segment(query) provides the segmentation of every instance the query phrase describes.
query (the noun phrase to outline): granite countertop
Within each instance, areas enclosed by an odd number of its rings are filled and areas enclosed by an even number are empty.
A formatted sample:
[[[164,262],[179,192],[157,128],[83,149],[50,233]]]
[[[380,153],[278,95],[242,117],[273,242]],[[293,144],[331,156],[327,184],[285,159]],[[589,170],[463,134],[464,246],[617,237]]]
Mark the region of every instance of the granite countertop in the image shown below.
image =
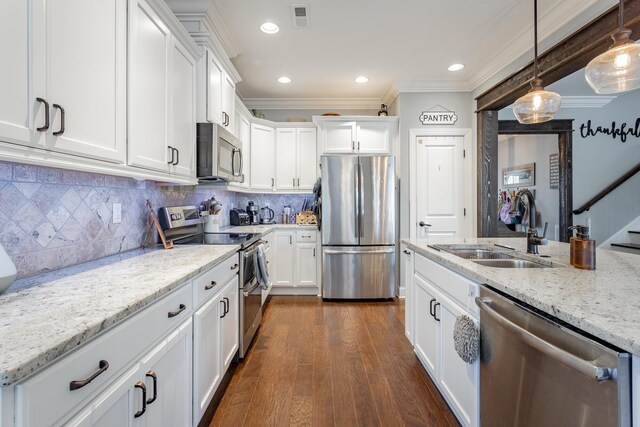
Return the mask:
[[[0,386],[10,385],[16,382],[84,343],[100,333],[152,303],[198,274],[218,264],[240,249],[239,245],[181,245],[169,250],[154,248],[137,250],[19,280],[0,296]]]
[[[263,224],[261,225],[235,226],[226,227],[220,230],[222,232],[243,233],[247,233],[266,234],[277,229],[289,229],[312,230],[318,230],[317,225],[307,225],[285,224]]]
[[[426,245],[449,244],[499,244],[511,246],[519,253],[515,255],[526,258],[526,238],[473,238],[465,239],[429,238],[425,239],[401,239],[403,243],[418,253],[483,284],[487,284],[626,351],[640,356],[640,259],[637,255],[601,249],[597,250],[596,257],[597,267],[595,271],[579,270],[569,265],[569,244],[554,242],[539,247],[539,253],[550,257],[537,259],[542,262],[553,263],[556,268],[510,269],[486,267],[446,252],[434,250]],[[495,247],[508,253],[512,251]]]

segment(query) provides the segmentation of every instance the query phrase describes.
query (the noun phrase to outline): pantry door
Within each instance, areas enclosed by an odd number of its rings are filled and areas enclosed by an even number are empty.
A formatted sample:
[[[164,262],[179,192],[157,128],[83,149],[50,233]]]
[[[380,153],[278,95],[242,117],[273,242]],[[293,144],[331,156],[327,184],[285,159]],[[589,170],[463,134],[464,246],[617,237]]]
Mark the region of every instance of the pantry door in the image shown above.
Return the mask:
[[[415,206],[416,211],[415,220],[415,236],[419,238],[431,236],[464,237],[465,233],[464,181],[463,158],[464,135],[437,135],[421,136],[417,135],[413,142],[415,146]]]

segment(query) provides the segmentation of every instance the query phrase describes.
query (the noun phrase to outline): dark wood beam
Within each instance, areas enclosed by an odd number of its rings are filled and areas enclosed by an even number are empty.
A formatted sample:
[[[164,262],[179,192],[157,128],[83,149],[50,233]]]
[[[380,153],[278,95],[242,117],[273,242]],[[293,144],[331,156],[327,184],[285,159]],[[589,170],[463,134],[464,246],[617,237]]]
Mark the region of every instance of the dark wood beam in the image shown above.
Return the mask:
[[[497,235],[498,207],[498,196],[497,194],[499,185],[498,180],[498,111],[482,111],[477,114],[478,120],[478,132],[482,139],[478,144],[477,162],[477,233],[478,237],[493,237]]]
[[[539,60],[540,74],[547,86],[585,67],[589,61],[607,50],[612,42],[610,36],[618,29],[618,6],[616,6],[567,38],[540,56]],[[477,98],[477,111],[490,110],[499,110],[511,104],[528,91],[530,87],[529,83],[533,77],[533,60],[530,64],[501,82]],[[633,31],[632,38],[636,39],[640,38],[640,0],[626,0],[624,4],[625,26]]]
[[[573,224],[573,180],[572,157],[572,131],[562,132],[558,134],[559,160],[559,241],[563,242],[568,242],[572,234],[568,230]]]
[[[499,126],[498,130],[499,134],[557,134],[561,132],[573,132],[573,119],[569,119],[567,120],[554,120],[537,124],[522,124],[515,120],[500,120],[498,126]]]

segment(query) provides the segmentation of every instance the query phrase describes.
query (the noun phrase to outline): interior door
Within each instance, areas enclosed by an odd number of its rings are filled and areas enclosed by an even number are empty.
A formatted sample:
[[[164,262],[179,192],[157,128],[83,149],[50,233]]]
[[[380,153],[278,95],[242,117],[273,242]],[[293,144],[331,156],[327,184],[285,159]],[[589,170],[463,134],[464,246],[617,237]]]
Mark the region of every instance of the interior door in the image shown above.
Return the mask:
[[[416,169],[417,209],[416,223],[418,237],[424,237],[428,235],[457,237],[464,236],[464,208],[463,151],[463,136],[438,136],[430,137],[418,136],[415,142],[417,149]]]
[[[358,172],[359,176],[358,181],[360,185],[358,191],[359,201],[359,218],[358,222],[360,241],[360,245],[395,245],[395,227],[396,223],[395,210],[395,158],[387,156],[359,156]]]
[[[321,160],[322,168],[322,245],[358,245],[360,241],[359,237],[358,216],[358,204],[359,194],[357,190],[359,186],[358,179],[358,156],[323,156]]]

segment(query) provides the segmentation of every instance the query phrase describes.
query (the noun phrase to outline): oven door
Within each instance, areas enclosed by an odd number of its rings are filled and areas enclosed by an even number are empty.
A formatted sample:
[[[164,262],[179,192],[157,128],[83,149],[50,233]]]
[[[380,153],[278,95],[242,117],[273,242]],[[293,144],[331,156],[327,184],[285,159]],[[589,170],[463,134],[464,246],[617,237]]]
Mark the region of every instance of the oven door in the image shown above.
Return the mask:
[[[218,163],[218,175],[230,181],[237,182],[244,182],[244,176],[242,172],[243,168],[243,158],[241,149],[236,145],[232,144],[235,140],[232,135],[225,131],[219,128],[218,135],[218,151],[217,155]]]
[[[240,307],[241,312],[240,315],[240,358],[244,357],[257,330],[260,324],[262,315],[262,296],[261,289],[257,280],[255,272],[255,264],[254,255],[256,248],[242,253],[241,261],[242,265],[240,287],[241,302]]]

